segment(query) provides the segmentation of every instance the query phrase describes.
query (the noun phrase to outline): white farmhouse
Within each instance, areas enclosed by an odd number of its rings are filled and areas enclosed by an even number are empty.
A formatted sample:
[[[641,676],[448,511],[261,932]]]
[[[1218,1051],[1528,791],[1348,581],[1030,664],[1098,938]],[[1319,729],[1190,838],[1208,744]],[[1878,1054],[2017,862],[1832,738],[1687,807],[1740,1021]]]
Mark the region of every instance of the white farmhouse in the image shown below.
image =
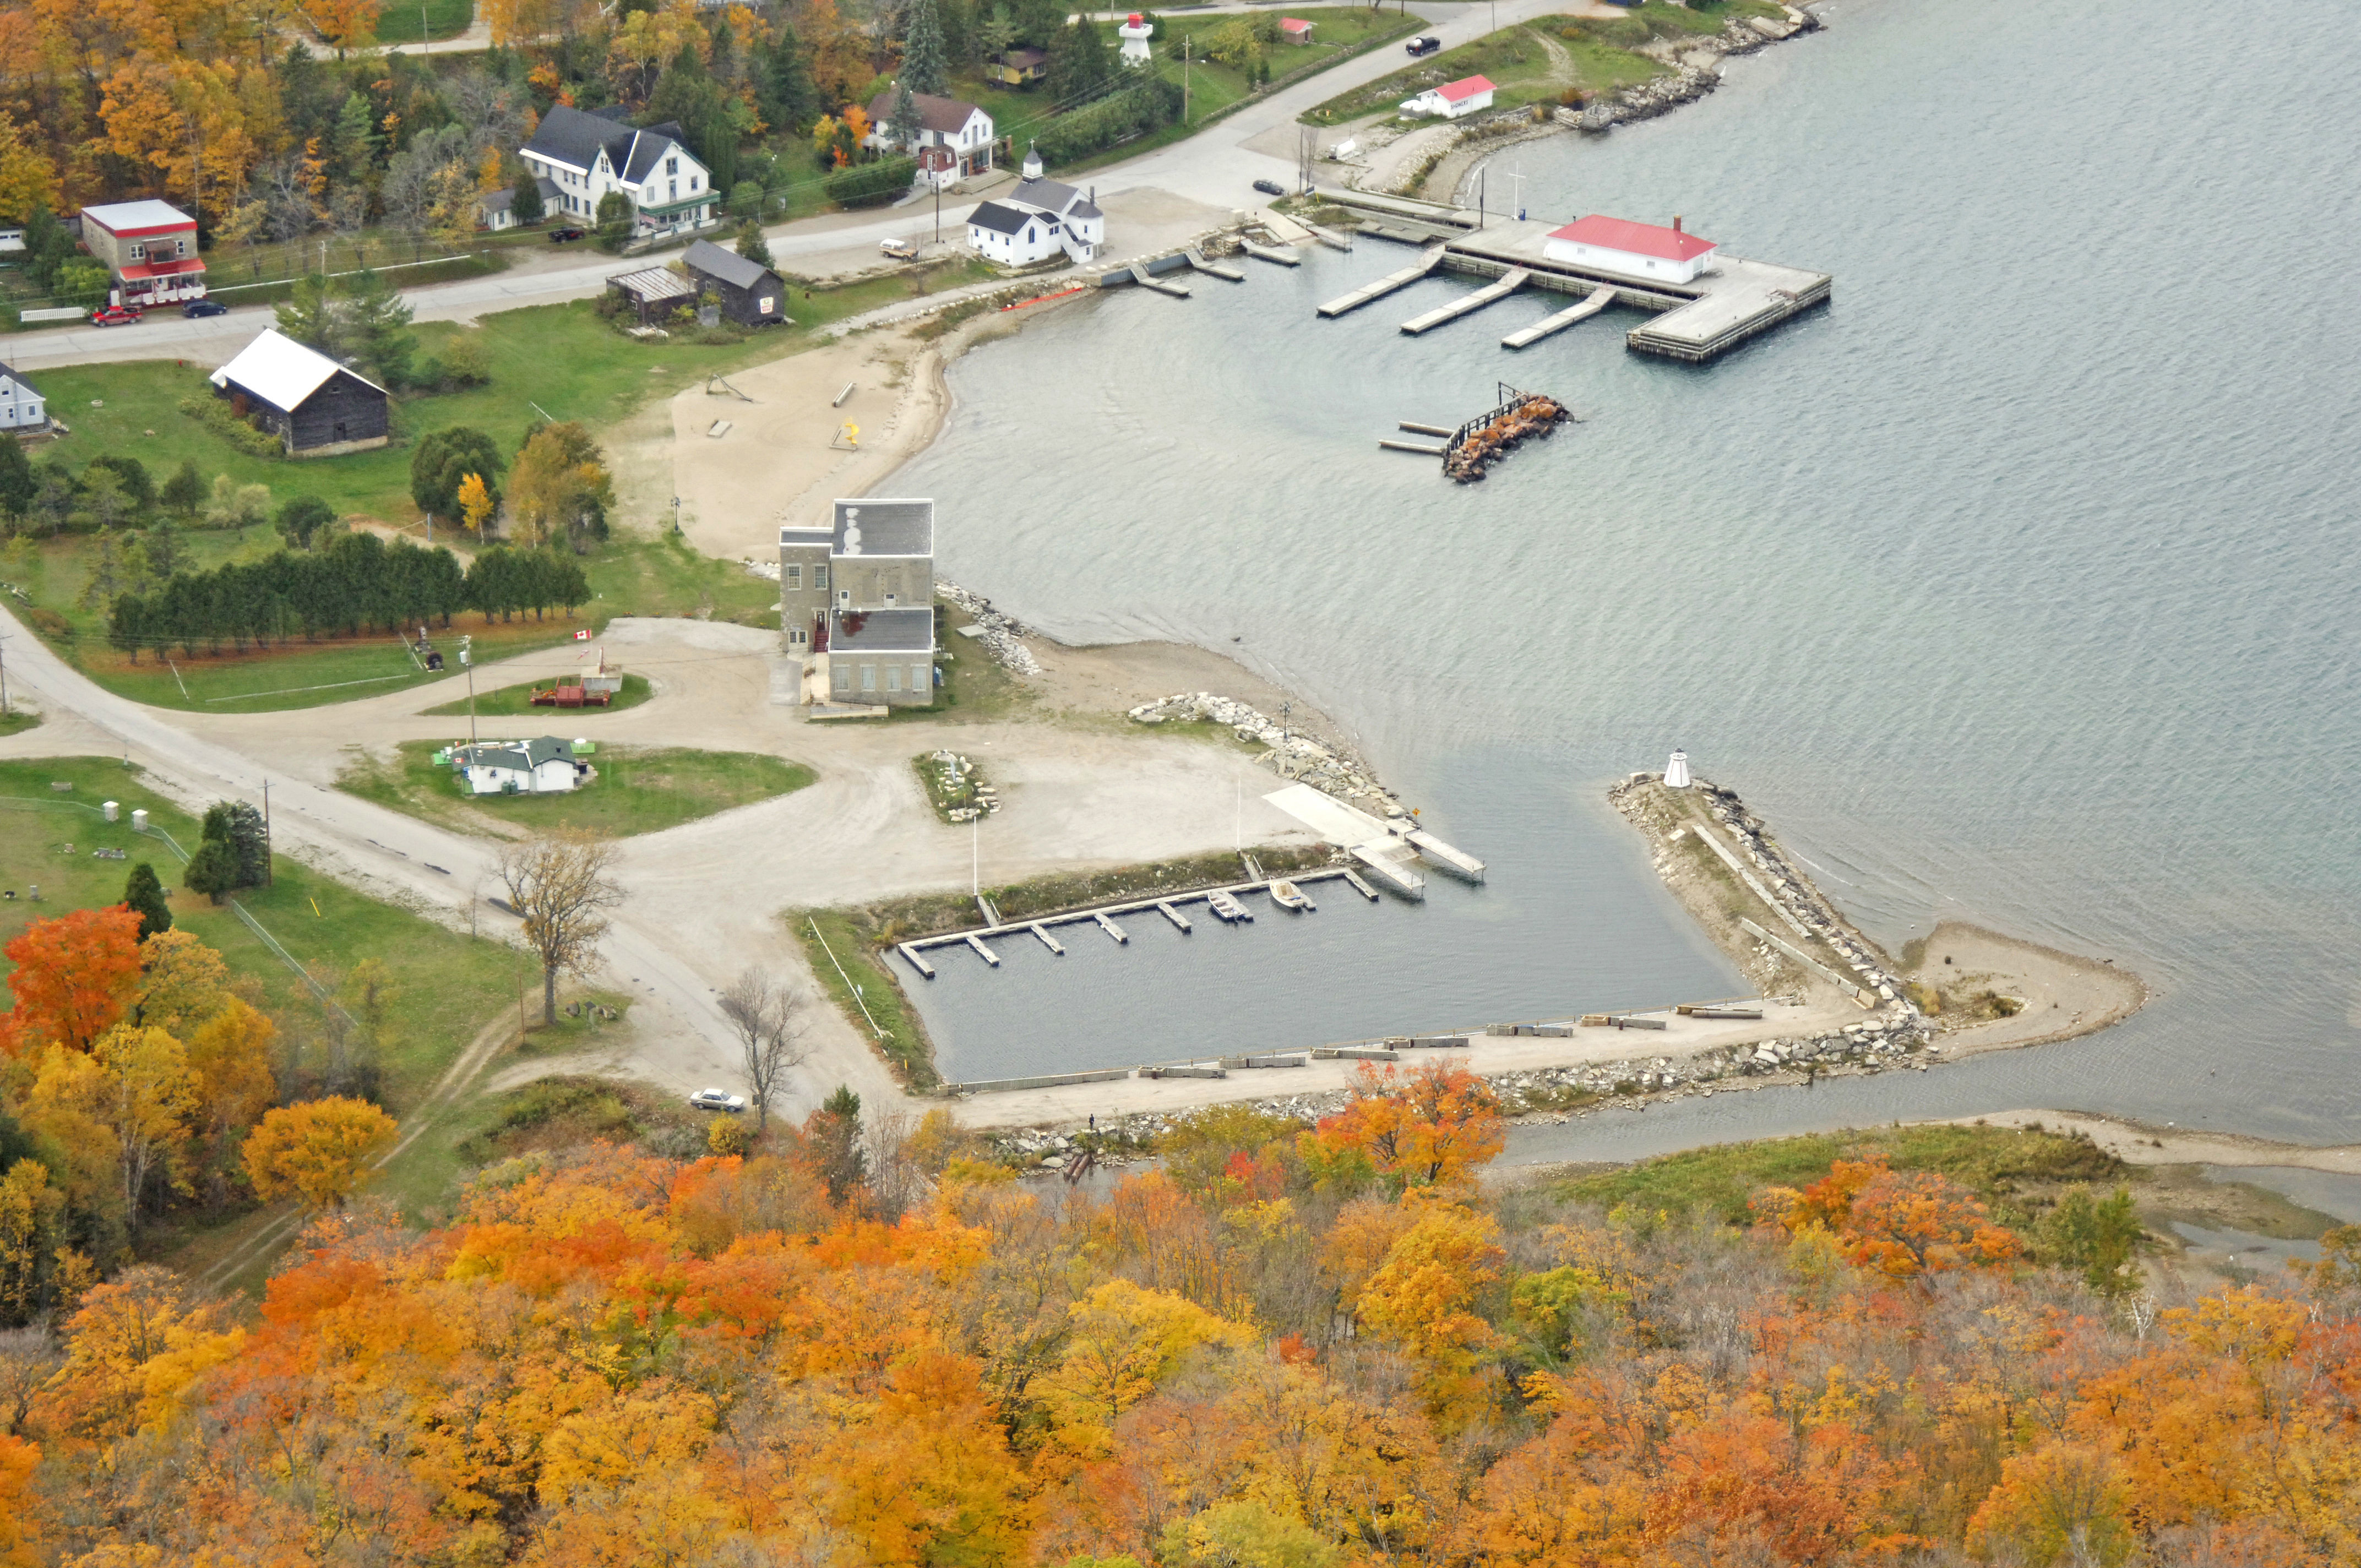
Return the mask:
[[[1547,259],[1635,277],[1678,283],[1689,283],[1707,268],[1717,248],[1716,243],[1686,232],[1678,216],[1669,228],[1592,214],[1549,234],[1543,250]]]
[[[552,737],[455,747],[451,756],[455,774],[463,779],[473,795],[572,792],[588,771],[588,765],[576,761],[570,742]]]
[[[694,233],[714,226],[717,196],[705,166],[683,145],[681,128],[674,122],[638,129],[599,115],[555,104],[519,154],[529,174],[556,183],[556,209],[581,223],[595,221],[599,202],[609,192],[620,192],[631,203],[635,239],[646,240]]]
[[[1431,115],[1455,119],[1492,106],[1496,87],[1485,77],[1479,74],[1449,82],[1429,90],[1403,102],[1400,106],[1403,113],[1409,115]]]
[[[1104,243],[1104,215],[1091,197],[1077,188],[1040,177],[1038,156],[1028,156],[1024,168],[1027,178],[1005,196],[980,204],[968,221],[971,247],[986,259],[1011,266],[1027,266],[1063,254],[1077,264],[1094,260]]]
[[[875,94],[866,109],[873,127],[864,144],[877,149],[911,147],[919,165],[918,182],[939,188],[993,169],[996,133],[994,121],[983,109],[965,102],[926,93],[912,93],[918,126],[909,132],[891,123],[896,92],[890,90]]]
[[[45,430],[49,425],[43,396],[17,372],[5,364],[0,364],[0,433]]]

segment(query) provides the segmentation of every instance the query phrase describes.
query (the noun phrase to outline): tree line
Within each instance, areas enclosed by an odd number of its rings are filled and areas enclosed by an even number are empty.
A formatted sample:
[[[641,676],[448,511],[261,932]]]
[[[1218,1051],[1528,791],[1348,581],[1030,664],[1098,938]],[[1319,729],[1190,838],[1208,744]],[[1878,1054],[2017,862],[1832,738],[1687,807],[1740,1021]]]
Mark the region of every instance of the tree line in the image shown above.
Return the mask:
[[[277,552],[257,562],[226,564],[204,572],[178,572],[150,593],[124,593],[114,601],[109,617],[108,638],[136,663],[142,651],[179,647],[183,655],[269,647],[298,638],[308,640],[444,625],[466,609],[507,620],[525,611],[542,617],[554,608],[571,611],[591,597],[586,575],[577,560],[550,550],[487,549],[463,570],[452,552],[366,533],[344,533],[312,553]]]

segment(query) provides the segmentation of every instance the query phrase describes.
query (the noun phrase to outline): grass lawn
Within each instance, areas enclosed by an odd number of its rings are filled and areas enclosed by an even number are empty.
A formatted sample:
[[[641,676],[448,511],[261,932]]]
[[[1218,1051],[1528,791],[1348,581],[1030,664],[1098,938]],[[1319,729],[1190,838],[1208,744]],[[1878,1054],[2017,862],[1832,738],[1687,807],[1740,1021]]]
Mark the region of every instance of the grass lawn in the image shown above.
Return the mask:
[[[1301,116],[1305,125],[1331,126],[1391,108],[1427,88],[1479,73],[1496,83],[1495,108],[1508,109],[1540,102],[1554,103],[1633,85],[1666,72],[1667,68],[1601,35],[1614,30],[1644,43],[1652,33],[1639,15],[1675,7],[1650,5],[1631,17],[1598,22],[1558,16],[1503,29],[1449,50],[1417,60],[1382,78],[1325,102]],[[1753,0],[1729,0],[1732,6],[1753,4]]]
[[[0,943],[12,938],[32,920],[119,903],[130,866],[147,860],[167,886],[176,924],[222,952],[235,973],[253,975],[303,1066],[316,1042],[320,1009],[311,989],[225,908],[179,889],[180,861],[164,841],[131,830],[130,813],[145,807],[153,825],[191,850],[198,841],[198,823],[113,759],[86,757],[0,762],[0,887],[19,896],[0,900]],[[415,1101],[499,1008],[512,1003],[519,981],[537,979],[527,957],[495,941],[470,939],[390,905],[372,900],[287,857],[277,857],[273,885],[241,892],[237,899],[290,954],[334,991],[347,966],[361,955],[379,959],[394,976],[389,1035],[379,1063],[384,1101],[396,1113]],[[119,802],[122,820],[108,825],[97,808],[106,799]],[[93,850],[124,850],[124,860],[101,859]],[[43,901],[35,905],[26,894],[38,883]],[[71,792],[53,791],[51,782],[71,783]]]
[[[10,711],[0,715],[0,738],[38,727],[42,721],[41,715],[11,705]]]
[[[374,30],[379,43],[390,44],[449,39],[463,31],[474,21],[474,0],[385,0]]]
[[[613,839],[658,831],[725,810],[794,792],[814,782],[809,768],[766,755],[668,748],[602,748],[595,754],[596,779],[575,791],[555,795],[462,796],[450,769],[434,764],[438,741],[401,742],[396,763],[363,760],[337,781],[347,793],[456,830],[499,837],[564,828]]]
[[[1286,13],[1315,24],[1312,45],[1271,45],[1268,56],[1274,85],[1332,67],[1373,42],[1411,36],[1428,25],[1423,17],[1353,6],[1322,6]],[[1243,71],[1207,60],[1194,44],[1185,74],[1188,101],[1186,123],[1175,125],[1052,171],[1062,177],[1106,162],[1133,157],[1191,135],[1207,118],[1231,107],[1252,93]],[[1048,126],[1053,115],[1045,85],[1016,90],[968,73],[953,78],[952,94],[986,109],[1000,134],[1011,137],[1020,160],[1027,139]],[[1159,12],[1162,28],[1153,44],[1153,70],[1176,84],[1184,82],[1180,41],[1254,16]]]
[[[535,688],[546,689],[550,679],[525,682],[477,695],[473,702],[473,712],[478,717],[545,716],[571,720],[629,708],[646,701],[653,694],[646,677],[627,674],[614,699],[603,707],[562,708],[533,707],[528,698]],[[470,702],[465,697],[424,711],[430,716],[465,716],[470,712]]]
[[[874,945],[875,938],[858,928],[853,913],[839,909],[787,910],[780,917],[801,948],[830,1003],[875,1046],[908,1088],[927,1090],[939,1082],[933,1058],[933,1047],[917,1014],[902,992],[899,976],[888,966],[895,961]]]

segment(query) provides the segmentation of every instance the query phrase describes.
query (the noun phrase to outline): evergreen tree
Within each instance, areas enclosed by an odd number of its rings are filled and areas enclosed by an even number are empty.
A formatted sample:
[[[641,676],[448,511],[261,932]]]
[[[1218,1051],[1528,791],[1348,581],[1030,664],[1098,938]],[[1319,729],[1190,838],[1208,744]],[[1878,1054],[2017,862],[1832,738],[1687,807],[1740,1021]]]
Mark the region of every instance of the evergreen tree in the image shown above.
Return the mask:
[[[642,123],[651,125],[669,122],[677,124],[692,152],[706,165],[712,189],[726,192],[735,183],[738,129],[730,116],[726,97],[702,62],[693,42],[684,43],[650,96]]]
[[[803,47],[793,27],[782,18],[762,70],[759,100],[764,119],[799,139],[818,117],[820,100],[810,76]]]
[[[247,802],[218,801],[207,809],[201,830],[203,842],[219,842],[229,851],[234,877],[230,887],[259,886],[268,879],[269,852],[264,823],[258,809]]]
[[[169,517],[159,519],[145,531],[143,544],[146,567],[158,581],[167,580],[178,573],[185,558],[179,531]]]
[[[191,891],[205,895],[217,905],[224,895],[238,886],[236,857],[227,844],[219,840],[208,839],[201,843],[183,871],[183,885]]]
[[[367,97],[357,91],[348,93],[338,113],[330,141],[331,165],[335,180],[347,186],[364,184],[379,150],[376,116]]]
[[[540,190],[538,177],[527,170],[521,172],[514,185],[514,192],[510,210],[512,217],[518,225],[530,225],[540,223],[547,214]]]
[[[185,520],[192,518],[207,499],[208,489],[192,461],[185,459],[162,488],[159,499],[166,509]]]
[[[861,1100],[848,1086],[840,1086],[807,1120],[804,1133],[831,1201],[840,1203],[866,1179],[865,1152],[862,1146]]]
[[[0,441],[0,512],[12,520],[21,519],[31,510],[38,492],[38,482],[31,464],[19,444],[13,440]]]
[[[923,127],[916,104],[914,92],[906,75],[898,80],[891,111],[891,126],[895,141],[906,150],[915,154],[918,148]]]
[[[113,473],[120,483],[125,499],[135,512],[144,513],[153,509],[157,499],[154,485],[143,464],[134,456],[108,454],[93,458],[85,470],[85,477],[91,469],[101,469]]]
[[[456,490],[467,473],[479,474],[498,499],[497,480],[506,465],[497,444],[486,433],[471,427],[455,426],[429,433],[415,446],[411,466],[411,497],[423,513],[455,522],[460,513]]]
[[[595,213],[596,242],[599,247],[611,253],[619,252],[631,238],[632,214],[630,201],[619,192],[610,191],[599,200]]]
[[[996,3],[977,30],[978,42],[987,59],[997,59],[1013,47],[1016,37],[1016,27],[1005,5]]]
[[[740,256],[767,269],[775,269],[775,262],[768,248],[760,222],[749,221],[741,227],[736,237],[736,249]]]
[[[900,79],[914,92],[940,96],[949,93],[949,72],[946,46],[934,0],[913,0]]]
[[[1080,16],[1071,25],[1057,31],[1049,47],[1046,78],[1050,93],[1059,104],[1071,107],[1094,96],[1112,78],[1115,67],[1104,38],[1087,16]]]
[[[279,510],[275,521],[278,531],[296,548],[309,549],[321,531],[336,522],[336,513],[330,505],[317,497],[299,496],[284,503]]]
[[[348,304],[353,363],[390,389],[409,385],[415,351],[415,335],[410,331],[412,313],[389,279],[372,269],[349,280]]]
[[[172,918],[162,885],[150,862],[141,861],[134,865],[127,878],[122,903],[141,916],[137,938],[144,942],[149,937],[171,929]]]

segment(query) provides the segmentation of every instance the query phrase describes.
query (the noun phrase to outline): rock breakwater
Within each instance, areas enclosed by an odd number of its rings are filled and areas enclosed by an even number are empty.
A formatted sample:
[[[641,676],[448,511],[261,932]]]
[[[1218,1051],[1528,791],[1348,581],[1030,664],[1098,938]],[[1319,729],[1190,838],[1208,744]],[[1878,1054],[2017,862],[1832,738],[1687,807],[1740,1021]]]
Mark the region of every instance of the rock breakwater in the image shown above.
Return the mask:
[[[1016,619],[996,609],[989,599],[949,581],[938,579],[937,596],[969,615],[979,630],[974,639],[992,659],[1018,674],[1041,674],[1042,667],[1021,640],[1027,630]]]
[[[1246,703],[1208,692],[1180,693],[1129,708],[1126,717],[1140,724],[1206,721],[1227,727],[1240,742],[1263,744],[1269,750],[1253,760],[1288,780],[1306,783],[1380,816],[1401,815],[1403,808],[1364,763],[1350,753],[1310,739]]]

